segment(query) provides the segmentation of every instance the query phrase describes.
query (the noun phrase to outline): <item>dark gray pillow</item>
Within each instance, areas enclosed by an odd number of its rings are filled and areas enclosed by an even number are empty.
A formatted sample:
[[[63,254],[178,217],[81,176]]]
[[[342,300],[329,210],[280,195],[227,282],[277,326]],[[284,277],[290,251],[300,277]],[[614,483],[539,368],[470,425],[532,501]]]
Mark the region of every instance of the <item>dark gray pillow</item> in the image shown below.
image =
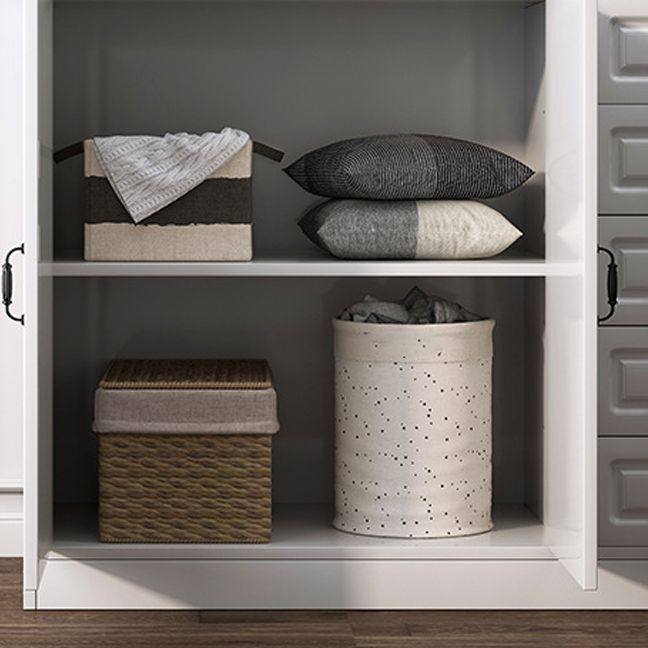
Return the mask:
[[[308,153],[285,169],[286,173],[306,190],[314,194],[336,198],[357,198],[381,200],[490,198],[504,194],[519,187],[533,175],[532,169],[515,159],[499,151],[473,142],[432,135],[405,134],[374,136],[340,141]]]
[[[497,255],[514,243],[523,234],[500,213],[481,202],[460,200],[378,201],[347,199],[327,201],[313,208],[300,220],[299,225],[307,236],[320,247],[334,256],[346,259],[451,259],[484,258]]]

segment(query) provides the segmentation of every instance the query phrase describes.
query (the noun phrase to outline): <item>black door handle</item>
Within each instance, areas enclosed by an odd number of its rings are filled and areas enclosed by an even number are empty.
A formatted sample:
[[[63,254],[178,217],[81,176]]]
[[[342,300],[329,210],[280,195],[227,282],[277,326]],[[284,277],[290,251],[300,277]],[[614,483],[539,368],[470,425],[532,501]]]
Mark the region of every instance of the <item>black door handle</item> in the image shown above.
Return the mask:
[[[5,308],[6,315],[12,320],[24,325],[24,315],[16,316],[11,312],[11,308],[13,296],[13,279],[12,266],[10,261],[13,254],[19,252],[24,255],[24,244],[10,250],[6,255],[4,264],[2,266],[2,302]]]
[[[608,320],[614,315],[616,307],[618,303],[618,265],[617,265],[614,253],[609,249],[602,246],[598,246],[597,251],[607,254],[609,261],[607,268],[607,283],[608,313],[603,317],[598,317],[597,319],[599,324]]]

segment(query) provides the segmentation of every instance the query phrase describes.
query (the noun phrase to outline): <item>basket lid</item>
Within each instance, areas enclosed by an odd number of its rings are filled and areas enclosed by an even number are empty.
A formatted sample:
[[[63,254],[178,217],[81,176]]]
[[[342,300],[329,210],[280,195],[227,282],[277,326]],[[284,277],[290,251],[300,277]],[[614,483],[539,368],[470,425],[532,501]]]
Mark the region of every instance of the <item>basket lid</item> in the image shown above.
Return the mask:
[[[189,360],[165,360],[120,359],[112,361],[99,384],[102,389],[157,389],[164,390],[193,389],[208,389],[212,390],[225,389],[267,389],[272,387],[272,377],[268,363],[264,360],[223,360],[211,359]]]

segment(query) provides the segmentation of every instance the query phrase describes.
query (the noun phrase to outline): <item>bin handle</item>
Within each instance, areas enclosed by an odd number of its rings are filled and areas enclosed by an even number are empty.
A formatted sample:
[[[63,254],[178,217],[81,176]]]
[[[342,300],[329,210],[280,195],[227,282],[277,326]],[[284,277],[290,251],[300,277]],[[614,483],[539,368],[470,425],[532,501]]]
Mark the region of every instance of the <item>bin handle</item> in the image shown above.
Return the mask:
[[[78,155],[82,154],[84,150],[83,141],[80,141],[55,151],[53,155],[53,161],[57,164]],[[284,152],[272,146],[253,140],[253,152],[276,162],[281,162],[284,156]]]
[[[598,324],[600,324],[612,318],[615,313],[616,307],[618,304],[618,267],[614,253],[609,248],[599,245],[596,252],[600,253],[603,252],[608,256],[609,260],[607,268],[607,277],[606,286],[607,294],[608,312],[604,317],[597,317]]]

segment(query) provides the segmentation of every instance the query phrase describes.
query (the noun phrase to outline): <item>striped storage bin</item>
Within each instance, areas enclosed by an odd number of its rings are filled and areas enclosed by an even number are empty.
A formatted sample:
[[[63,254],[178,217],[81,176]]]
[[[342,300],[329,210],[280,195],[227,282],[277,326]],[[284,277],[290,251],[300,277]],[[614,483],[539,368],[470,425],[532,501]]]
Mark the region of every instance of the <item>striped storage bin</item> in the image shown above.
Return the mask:
[[[252,217],[251,184],[253,142],[249,142],[237,153],[198,186],[140,223],[135,224],[113,190],[97,156],[93,139],[86,139],[83,145],[87,206],[84,230],[84,258],[89,261],[249,261],[252,257]]]
[[[262,361],[203,361],[116,360],[110,366],[96,391],[94,429],[99,439],[99,537],[102,542],[241,543],[268,542],[271,537],[272,436],[278,429],[276,398],[268,365]]]

